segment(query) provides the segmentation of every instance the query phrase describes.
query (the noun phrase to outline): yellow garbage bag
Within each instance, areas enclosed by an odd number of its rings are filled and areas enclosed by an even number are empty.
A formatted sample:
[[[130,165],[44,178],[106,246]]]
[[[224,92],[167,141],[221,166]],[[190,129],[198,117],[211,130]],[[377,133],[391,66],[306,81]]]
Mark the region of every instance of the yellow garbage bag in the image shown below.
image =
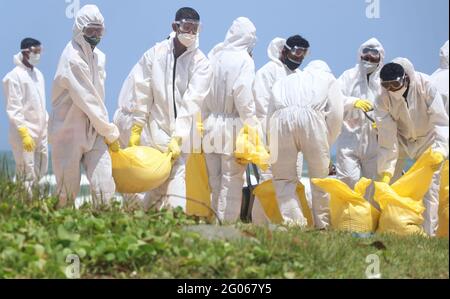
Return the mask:
[[[440,189],[439,198],[440,196],[439,211],[439,224],[437,232],[437,237],[449,237],[449,159],[444,164],[441,172]]]
[[[257,129],[247,124],[246,123],[239,133],[236,142],[236,147],[235,156],[238,160],[243,161],[246,163],[252,163],[256,165],[263,170],[268,170],[270,156],[261,140],[259,135]]]
[[[430,148],[420,157],[407,173],[391,186],[381,182],[375,182],[375,192],[374,199],[379,203],[381,210],[379,225],[377,232],[393,233],[402,235],[417,234],[425,234],[422,227],[424,219],[422,215],[425,209],[423,202],[423,198],[427,192],[431,183],[434,172],[432,166],[436,164],[436,154]]]
[[[186,211],[187,215],[193,215],[210,219],[214,216],[214,214],[211,209],[211,193],[209,185],[208,173],[204,155],[200,153],[194,153],[189,155],[186,165],[186,198],[187,196]]]
[[[166,182],[170,175],[172,167],[171,158],[171,154],[165,154],[153,148],[141,146],[135,146],[114,152],[110,151],[112,162],[112,170],[117,192],[124,193],[139,193],[149,191],[159,187]]]
[[[274,224],[281,224],[283,221],[278,205],[275,188],[272,180],[268,180],[259,185],[254,189],[253,193],[255,196],[255,200],[259,200],[267,218]],[[298,183],[296,190],[297,195],[299,199],[301,208],[304,215],[307,221],[307,226],[312,227],[314,226],[311,210],[308,205],[305,194],[305,188],[302,183]]]
[[[361,178],[353,190],[345,183],[337,179],[329,178],[323,179],[312,179],[313,184],[330,194],[330,217],[332,229],[355,232],[373,232],[376,230],[380,214],[378,210],[371,205],[364,197],[366,190],[372,182],[370,179],[365,178]]]

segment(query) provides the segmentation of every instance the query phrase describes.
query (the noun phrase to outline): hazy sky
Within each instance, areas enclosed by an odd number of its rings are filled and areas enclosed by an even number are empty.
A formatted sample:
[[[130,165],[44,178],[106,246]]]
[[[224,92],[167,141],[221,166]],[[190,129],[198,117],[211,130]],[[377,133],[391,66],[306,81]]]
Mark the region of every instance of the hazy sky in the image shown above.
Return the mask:
[[[90,1],[80,0],[81,4],[97,4],[105,18],[107,33],[99,47],[107,56],[106,103],[111,119],[117,107],[117,98],[124,79],[143,53],[157,42],[166,38],[170,32],[176,9],[185,6],[194,7],[201,15],[203,27],[200,38],[200,48],[206,53],[216,44],[223,40],[227,30],[235,18],[245,16],[253,21],[257,29],[258,42],[254,54],[257,69],[267,62],[267,46],[274,37],[285,37],[295,34],[301,34],[310,41],[312,53],[305,62],[312,59],[323,59],[329,64],[336,76],[356,64],[357,50],[361,43],[372,37],[377,37],[385,47],[388,61],[398,56],[408,57],[419,71],[431,73],[438,67],[440,46],[448,39],[449,0],[283,0],[279,1],[255,0],[229,0],[225,1],[201,0],[182,1],[170,0],[159,1],[137,0],[118,1],[106,0]],[[0,0],[0,74],[1,78],[13,68],[13,55],[18,52],[21,39],[25,37],[33,37],[41,40],[45,48],[40,68],[46,79],[47,95],[47,110],[51,112],[51,91],[52,81],[61,52],[72,36],[73,19],[70,12],[75,0],[24,0],[20,1]],[[8,123],[6,118],[4,100],[2,91],[0,115],[0,150],[10,150],[7,136]],[[378,3],[379,9],[372,9]]]

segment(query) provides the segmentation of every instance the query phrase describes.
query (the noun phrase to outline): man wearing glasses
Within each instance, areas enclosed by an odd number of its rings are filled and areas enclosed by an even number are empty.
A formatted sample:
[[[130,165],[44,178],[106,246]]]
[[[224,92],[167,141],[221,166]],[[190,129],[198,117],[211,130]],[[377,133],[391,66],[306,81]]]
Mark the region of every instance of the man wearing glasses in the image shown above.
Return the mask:
[[[376,38],[371,38],[360,46],[358,53],[358,62],[355,67],[344,72],[338,80],[342,91],[345,97],[344,104],[344,120],[341,134],[338,139],[337,144],[337,161],[336,165],[337,177],[353,189],[356,183],[363,177],[374,179],[376,178],[377,149],[377,134],[376,129],[372,122],[373,118],[369,114],[373,109],[373,104],[380,95],[381,91],[379,73],[383,65],[385,53],[383,46]],[[368,191],[368,199],[370,199],[373,188]]]
[[[40,61],[42,49],[41,43],[37,40],[32,38],[27,38],[21,41],[21,52],[14,56],[14,62],[16,66],[3,80],[4,91],[6,102],[6,110],[10,124],[9,137],[16,165],[16,175],[19,180],[23,181],[28,192],[31,194],[31,187],[35,184],[47,173],[48,167],[48,154],[47,129],[48,115],[46,109],[45,84],[43,75],[36,67]]]
[[[209,61],[199,48],[199,35],[201,27],[199,14],[192,8],[186,7],[178,10],[172,26],[173,32],[167,40],[162,41],[146,52],[132,70],[128,78],[131,91],[129,101],[135,103],[132,108],[132,124],[129,146],[139,146],[141,142],[141,134],[146,125],[149,135],[150,146],[171,155],[173,160],[173,166],[170,178],[163,186],[149,193],[150,201],[158,208],[166,207],[171,208],[181,207],[186,210],[186,196],[185,173],[187,155],[191,149],[192,142],[191,134],[197,130],[197,122],[204,99],[210,91],[212,76]]]
[[[379,180],[385,183],[393,182],[401,176],[405,163],[406,158],[417,159],[430,147],[435,154],[434,168],[435,172],[429,190],[424,198],[425,210],[423,215],[425,219],[423,226],[427,234],[434,236],[437,228],[438,218],[440,171],[443,162],[448,156],[449,120],[440,94],[430,81],[429,77],[415,70],[411,62],[404,58],[396,58],[393,62],[385,65],[380,72],[382,95],[377,99],[375,107],[375,115],[378,131],[378,168]]]

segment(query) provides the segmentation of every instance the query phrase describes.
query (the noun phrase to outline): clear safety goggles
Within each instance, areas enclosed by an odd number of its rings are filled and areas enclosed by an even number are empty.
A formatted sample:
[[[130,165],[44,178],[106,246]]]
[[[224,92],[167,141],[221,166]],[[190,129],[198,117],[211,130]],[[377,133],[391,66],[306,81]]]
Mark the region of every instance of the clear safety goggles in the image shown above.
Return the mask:
[[[394,91],[398,90],[403,87],[406,79],[406,73],[401,77],[396,78],[398,79],[386,81],[381,81],[381,85],[384,86],[382,87],[389,91]]]
[[[365,47],[367,48],[362,49],[361,54],[361,58],[362,60],[374,63],[378,63],[380,61],[381,57],[380,53],[377,49],[373,48]]]
[[[100,38],[104,36],[106,31],[103,25],[101,24],[89,24],[83,28],[83,34],[88,37],[91,38],[95,38],[93,37]]]
[[[196,20],[184,19],[180,20],[182,21],[175,21],[175,24],[177,24],[179,29],[182,33],[186,33],[199,34],[201,30],[201,26],[202,27],[200,22]]]
[[[22,52],[25,52],[37,54],[42,54],[44,51],[44,47],[42,46],[32,46],[32,47],[25,49],[21,49]]]
[[[285,45],[284,47],[289,51],[288,54],[290,54],[289,57],[292,61],[297,62],[301,62],[305,57],[309,55],[309,52],[310,54],[309,48],[299,47],[297,46],[291,47],[286,44]]]

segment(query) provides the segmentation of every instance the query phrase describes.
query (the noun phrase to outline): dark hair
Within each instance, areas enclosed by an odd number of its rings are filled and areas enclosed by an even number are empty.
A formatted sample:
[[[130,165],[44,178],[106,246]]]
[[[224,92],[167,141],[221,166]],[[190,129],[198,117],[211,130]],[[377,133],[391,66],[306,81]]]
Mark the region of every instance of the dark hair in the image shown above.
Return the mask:
[[[35,39],[31,38],[26,38],[22,40],[21,43],[20,48],[21,46],[21,50],[29,49],[31,47],[36,47],[41,45],[41,42]]]
[[[390,81],[395,80],[399,77],[401,77],[405,74],[405,70],[404,69],[400,64],[394,63],[389,63],[385,65],[384,65],[380,72],[380,77],[382,81]]]
[[[301,36],[299,35],[295,35],[290,37],[289,37],[286,42],[286,43],[289,47],[293,47],[297,46],[298,47],[309,48],[310,46],[309,42]]]
[[[193,20],[200,21],[200,17],[198,13],[195,9],[188,7],[183,7],[178,10],[175,17],[175,21],[180,21],[183,19],[188,19]]]

